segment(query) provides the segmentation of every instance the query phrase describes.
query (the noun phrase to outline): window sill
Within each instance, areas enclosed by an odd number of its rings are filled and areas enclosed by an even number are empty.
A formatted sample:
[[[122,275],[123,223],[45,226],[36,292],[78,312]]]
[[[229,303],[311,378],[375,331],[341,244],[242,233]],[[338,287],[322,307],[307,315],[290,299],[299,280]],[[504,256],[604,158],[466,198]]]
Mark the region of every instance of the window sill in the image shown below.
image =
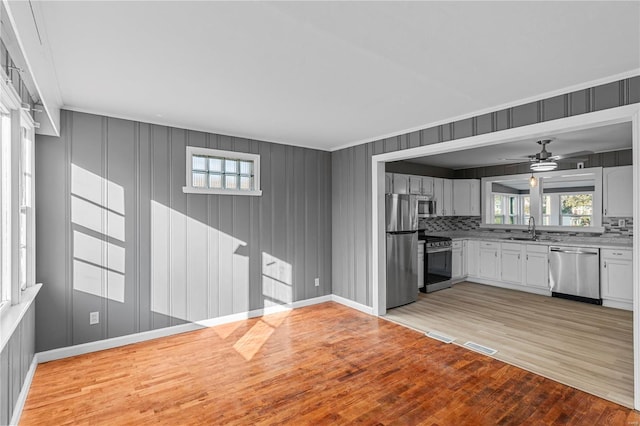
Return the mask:
[[[15,331],[18,325],[29,308],[34,301],[36,296],[41,288],[43,284],[36,284],[22,291],[20,303],[3,309],[0,315],[0,353],[3,351],[6,345]]]
[[[237,190],[217,189],[201,188],[183,187],[183,192],[190,194],[205,194],[226,195],[236,195],[257,196],[261,196],[263,191],[259,190],[255,190],[249,191]]]

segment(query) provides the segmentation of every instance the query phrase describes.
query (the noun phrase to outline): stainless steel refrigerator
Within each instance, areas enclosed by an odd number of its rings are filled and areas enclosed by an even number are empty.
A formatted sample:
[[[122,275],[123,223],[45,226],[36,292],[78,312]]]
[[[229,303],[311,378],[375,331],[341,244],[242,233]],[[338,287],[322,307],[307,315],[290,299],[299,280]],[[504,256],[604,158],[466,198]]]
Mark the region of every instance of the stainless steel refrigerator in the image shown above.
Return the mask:
[[[385,198],[386,210],[386,253],[387,309],[407,304],[417,300],[418,258],[418,201],[414,195],[404,194],[386,194]]]

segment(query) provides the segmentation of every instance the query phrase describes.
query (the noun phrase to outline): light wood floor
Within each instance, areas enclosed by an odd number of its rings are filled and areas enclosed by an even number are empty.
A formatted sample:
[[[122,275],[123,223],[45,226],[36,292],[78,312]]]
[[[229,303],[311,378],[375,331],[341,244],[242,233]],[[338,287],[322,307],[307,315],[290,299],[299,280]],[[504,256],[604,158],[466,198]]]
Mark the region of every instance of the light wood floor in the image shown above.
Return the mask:
[[[456,338],[455,344],[463,344],[469,340],[498,350],[494,357],[508,363],[557,381],[629,407],[633,407],[633,357],[632,312],[542,296],[472,283],[464,282],[447,289],[421,296],[418,302],[390,310],[386,318],[409,326],[422,331],[436,331]]]
[[[326,303],[295,310],[38,365],[21,420],[20,425],[103,424],[160,424],[173,425],[196,424],[392,424],[465,425],[520,424],[625,425],[640,421],[640,414],[616,404],[455,345],[446,345],[408,328],[334,303]]]

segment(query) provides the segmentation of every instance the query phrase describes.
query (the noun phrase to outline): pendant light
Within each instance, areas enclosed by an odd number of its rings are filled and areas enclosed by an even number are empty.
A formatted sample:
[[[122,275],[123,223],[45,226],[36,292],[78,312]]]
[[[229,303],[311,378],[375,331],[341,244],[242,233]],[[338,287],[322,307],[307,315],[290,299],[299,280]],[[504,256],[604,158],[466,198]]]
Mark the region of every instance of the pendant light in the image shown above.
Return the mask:
[[[529,180],[530,187],[533,188],[537,186],[537,180],[532,171],[532,174]]]

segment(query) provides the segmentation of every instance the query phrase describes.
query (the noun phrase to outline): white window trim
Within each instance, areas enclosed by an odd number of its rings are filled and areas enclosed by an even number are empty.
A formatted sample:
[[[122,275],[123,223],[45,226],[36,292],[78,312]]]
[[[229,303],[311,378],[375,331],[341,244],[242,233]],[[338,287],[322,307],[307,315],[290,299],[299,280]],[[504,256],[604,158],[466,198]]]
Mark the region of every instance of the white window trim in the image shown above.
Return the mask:
[[[186,184],[183,188],[183,193],[200,194],[237,195],[260,196],[262,195],[260,184],[260,154],[255,154],[206,148],[186,146]],[[204,188],[196,188],[191,185],[192,175],[192,157],[195,155],[229,158],[239,160],[252,161],[254,169],[254,190],[249,191],[243,190],[220,189]]]

